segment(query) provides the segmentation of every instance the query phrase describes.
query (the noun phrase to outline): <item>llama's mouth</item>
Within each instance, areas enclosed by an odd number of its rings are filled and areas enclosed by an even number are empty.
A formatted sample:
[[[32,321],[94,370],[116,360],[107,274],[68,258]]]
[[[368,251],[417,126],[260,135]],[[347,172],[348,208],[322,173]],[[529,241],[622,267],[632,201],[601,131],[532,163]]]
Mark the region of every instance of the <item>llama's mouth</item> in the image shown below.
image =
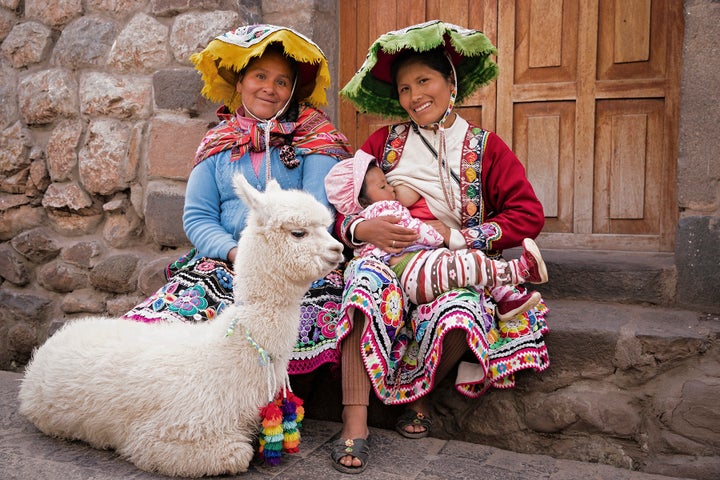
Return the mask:
[[[326,255],[322,257],[322,259],[329,267],[329,269],[332,269],[336,267],[341,264],[344,259],[344,258],[341,252],[340,254]]]

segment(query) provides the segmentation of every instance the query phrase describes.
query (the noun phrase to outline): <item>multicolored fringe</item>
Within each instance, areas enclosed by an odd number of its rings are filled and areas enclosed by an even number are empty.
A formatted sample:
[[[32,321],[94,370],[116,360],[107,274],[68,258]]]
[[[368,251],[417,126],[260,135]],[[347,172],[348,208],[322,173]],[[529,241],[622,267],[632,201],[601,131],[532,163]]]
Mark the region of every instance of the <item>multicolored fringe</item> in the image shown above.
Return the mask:
[[[271,466],[279,465],[282,452],[289,453],[295,453],[299,451],[300,435],[299,429],[301,428],[304,414],[303,400],[287,390],[278,394],[275,400],[261,409],[260,413],[262,426],[259,439],[259,449],[258,454],[261,460]]]

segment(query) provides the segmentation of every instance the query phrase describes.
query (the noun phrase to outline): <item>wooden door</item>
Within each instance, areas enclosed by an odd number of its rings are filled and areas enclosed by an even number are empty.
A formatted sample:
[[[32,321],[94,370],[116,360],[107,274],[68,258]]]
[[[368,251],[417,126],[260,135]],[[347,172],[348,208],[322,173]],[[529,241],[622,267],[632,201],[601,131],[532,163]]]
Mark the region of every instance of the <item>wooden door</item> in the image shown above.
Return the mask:
[[[340,85],[344,85],[360,66],[371,42],[384,32],[435,18],[484,31],[498,48],[499,78],[467,101],[459,112],[466,118],[498,133],[517,153],[545,209],[546,224],[539,241],[543,248],[566,248],[653,251],[672,251],[677,218],[676,193],[677,142],[683,23],[682,3],[674,0],[595,0],[375,1],[341,1],[341,54]],[[340,126],[357,148],[376,127],[388,123],[386,119],[357,114],[351,105],[343,101],[340,110]]]

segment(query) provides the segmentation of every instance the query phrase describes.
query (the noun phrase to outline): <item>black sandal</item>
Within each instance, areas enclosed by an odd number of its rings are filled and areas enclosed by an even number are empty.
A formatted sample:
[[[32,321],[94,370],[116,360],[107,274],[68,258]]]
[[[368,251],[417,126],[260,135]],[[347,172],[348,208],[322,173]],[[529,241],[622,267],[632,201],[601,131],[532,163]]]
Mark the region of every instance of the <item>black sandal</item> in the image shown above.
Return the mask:
[[[333,449],[331,455],[333,462],[333,467],[337,470],[343,473],[352,474],[362,473],[367,467],[369,456],[369,448],[367,439],[357,438],[355,439],[338,439],[333,445]],[[338,461],[345,456],[351,456],[360,460],[361,465],[357,467],[351,466],[345,466]]]
[[[395,426],[396,431],[406,438],[417,439],[427,437],[429,434],[430,428],[432,424],[432,420],[429,415],[425,415],[412,409],[407,409],[398,419]],[[425,430],[418,432],[410,432],[405,429],[409,426],[420,426],[425,428]]]

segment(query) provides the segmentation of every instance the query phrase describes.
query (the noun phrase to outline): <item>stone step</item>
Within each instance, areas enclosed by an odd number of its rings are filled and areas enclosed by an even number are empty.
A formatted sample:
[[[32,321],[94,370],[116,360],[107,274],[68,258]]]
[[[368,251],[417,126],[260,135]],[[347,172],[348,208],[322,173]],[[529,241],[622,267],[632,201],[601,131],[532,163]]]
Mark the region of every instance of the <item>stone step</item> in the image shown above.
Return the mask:
[[[592,300],[622,303],[673,306],[676,301],[676,271],[673,253],[663,253],[601,251],[561,250],[541,248],[541,252],[546,263],[550,280],[545,284],[532,286],[542,293],[546,299],[555,299],[559,298]],[[511,249],[506,255],[515,259],[521,252],[517,249]]]
[[[560,458],[601,463],[633,470],[707,480],[720,478],[720,411],[716,408],[720,394],[720,317],[682,309],[581,300],[555,299],[548,301],[550,334],[546,337],[551,365],[544,373],[525,372],[518,374],[516,389],[494,390],[478,399],[468,399],[455,391],[449,378],[444,380],[432,394],[434,405],[432,435],[439,438],[467,441],[525,453],[541,453]],[[308,415],[340,421],[340,384],[329,371],[323,376],[297,382],[296,390],[306,401]],[[403,407],[382,405],[372,396],[369,417],[370,425],[391,430]]]

